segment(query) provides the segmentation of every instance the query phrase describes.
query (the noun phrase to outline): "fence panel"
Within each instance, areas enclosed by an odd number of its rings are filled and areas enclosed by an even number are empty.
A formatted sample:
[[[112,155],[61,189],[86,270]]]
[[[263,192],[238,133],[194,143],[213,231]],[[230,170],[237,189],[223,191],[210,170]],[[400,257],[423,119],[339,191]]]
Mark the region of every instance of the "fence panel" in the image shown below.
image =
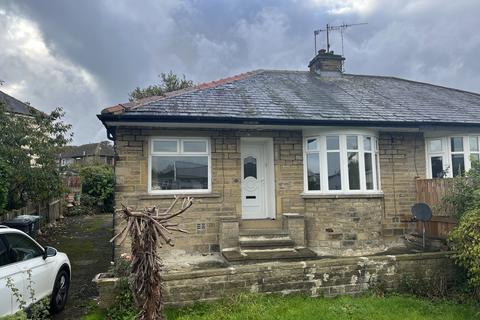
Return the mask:
[[[437,178],[433,179],[416,179],[416,202],[422,202],[427,203],[432,209],[434,216],[447,216],[451,215],[450,208],[446,205],[443,204],[442,200],[453,183],[453,179],[449,178]]]

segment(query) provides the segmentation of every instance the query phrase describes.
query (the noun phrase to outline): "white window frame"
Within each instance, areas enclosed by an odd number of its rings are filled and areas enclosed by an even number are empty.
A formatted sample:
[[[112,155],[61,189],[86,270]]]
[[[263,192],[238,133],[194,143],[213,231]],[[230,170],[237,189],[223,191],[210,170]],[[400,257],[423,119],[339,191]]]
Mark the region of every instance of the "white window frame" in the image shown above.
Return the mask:
[[[426,172],[427,178],[431,179],[432,177],[431,158],[437,156],[441,156],[444,171],[446,171],[445,178],[453,178],[452,161],[452,155],[459,154],[464,154],[464,160],[465,172],[468,172],[471,168],[471,161],[470,156],[473,154],[480,154],[480,150],[478,151],[470,151],[470,137],[477,137],[477,142],[480,149],[480,134],[469,134],[465,135],[457,134],[452,135],[439,137],[427,137],[425,140],[426,164]],[[451,138],[455,137],[459,137],[463,138],[463,152],[453,152],[451,146]],[[430,152],[430,142],[433,140],[442,140],[442,150],[438,152]]]
[[[154,137],[150,137],[148,145],[148,193],[154,195],[171,195],[194,194],[208,194],[212,192],[212,186],[211,143],[209,138],[203,137],[171,137],[158,136]],[[156,190],[152,189],[152,156],[181,156],[183,155],[188,156],[208,156],[208,189],[188,189],[166,190]],[[153,152],[153,146],[154,142],[159,140],[164,141],[177,141],[177,152]],[[183,152],[183,141],[199,141],[206,142],[206,152]]]
[[[380,180],[376,178],[380,176],[379,167],[376,162],[379,156],[378,147],[378,135],[370,132],[350,131],[344,131],[328,131],[317,134],[308,134],[304,135],[303,140],[304,194],[309,195],[351,195],[374,194],[382,194]],[[327,150],[326,141],[326,136],[339,136],[339,144],[341,176],[341,190],[328,190],[328,184],[327,152],[339,152],[334,150]],[[307,153],[318,153],[320,160],[320,190],[308,190],[308,172]],[[349,190],[348,168],[348,150],[359,154],[360,190]],[[372,153],[373,189],[367,189],[366,185],[365,158],[365,153]],[[353,150],[347,149],[347,136],[357,136],[358,150]],[[318,147],[316,150],[307,150],[307,141],[311,139],[317,139]],[[364,137],[371,137],[371,150],[364,150]]]

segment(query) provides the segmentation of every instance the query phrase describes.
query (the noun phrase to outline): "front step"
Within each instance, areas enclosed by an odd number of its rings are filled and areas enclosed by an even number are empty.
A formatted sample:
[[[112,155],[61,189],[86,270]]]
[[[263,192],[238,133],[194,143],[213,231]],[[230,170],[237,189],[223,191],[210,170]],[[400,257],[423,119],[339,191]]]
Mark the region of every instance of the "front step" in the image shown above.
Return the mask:
[[[262,261],[283,260],[290,260],[295,261],[309,259],[313,259],[318,256],[308,248],[300,247],[298,248],[289,248],[267,249],[245,249],[247,250],[231,248],[222,250],[222,254],[228,261],[233,262],[258,262]]]
[[[286,231],[282,230],[263,230],[248,229],[250,230],[240,230],[239,244],[239,248],[230,248],[222,250],[223,256],[229,261],[242,262],[257,261],[286,260],[299,260],[315,258],[316,254],[312,251],[303,247],[295,247],[295,244]]]

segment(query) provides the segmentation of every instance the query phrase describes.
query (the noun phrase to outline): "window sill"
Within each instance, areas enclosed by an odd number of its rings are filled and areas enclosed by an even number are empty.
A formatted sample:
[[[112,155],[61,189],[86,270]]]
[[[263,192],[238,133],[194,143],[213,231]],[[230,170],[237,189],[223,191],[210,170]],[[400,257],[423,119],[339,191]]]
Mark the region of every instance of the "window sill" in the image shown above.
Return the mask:
[[[190,193],[168,194],[159,194],[149,193],[147,194],[143,194],[139,196],[140,201],[141,200],[163,199],[174,199],[175,196],[182,197],[203,198],[220,198],[222,194],[218,193]]]
[[[301,193],[301,197],[305,199],[346,199],[367,198],[383,198],[384,196],[383,192],[376,192],[374,193],[362,193],[354,194],[350,193],[340,194],[337,193],[333,194],[334,193],[330,194],[322,193],[324,194],[306,193]]]

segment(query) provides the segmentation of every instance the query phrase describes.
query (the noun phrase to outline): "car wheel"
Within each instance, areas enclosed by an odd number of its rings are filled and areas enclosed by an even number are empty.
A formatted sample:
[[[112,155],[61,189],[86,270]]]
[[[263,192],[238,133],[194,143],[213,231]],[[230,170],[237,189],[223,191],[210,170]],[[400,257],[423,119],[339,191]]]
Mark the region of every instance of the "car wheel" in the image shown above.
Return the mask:
[[[56,313],[61,312],[64,308],[67,300],[70,281],[69,275],[65,270],[61,270],[57,275],[55,281],[50,304],[52,313]]]

